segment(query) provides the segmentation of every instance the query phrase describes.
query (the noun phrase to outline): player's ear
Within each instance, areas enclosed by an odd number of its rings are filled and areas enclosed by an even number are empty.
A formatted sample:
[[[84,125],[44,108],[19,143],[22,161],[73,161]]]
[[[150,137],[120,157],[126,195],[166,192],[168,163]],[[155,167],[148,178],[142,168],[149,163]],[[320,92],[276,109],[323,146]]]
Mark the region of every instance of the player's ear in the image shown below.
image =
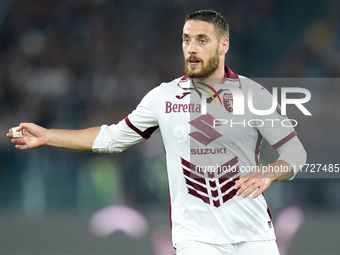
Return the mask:
[[[229,39],[224,37],[222,37],[220,43],[220,53],[221,55],[225,55],[228,52],[229,48]]]

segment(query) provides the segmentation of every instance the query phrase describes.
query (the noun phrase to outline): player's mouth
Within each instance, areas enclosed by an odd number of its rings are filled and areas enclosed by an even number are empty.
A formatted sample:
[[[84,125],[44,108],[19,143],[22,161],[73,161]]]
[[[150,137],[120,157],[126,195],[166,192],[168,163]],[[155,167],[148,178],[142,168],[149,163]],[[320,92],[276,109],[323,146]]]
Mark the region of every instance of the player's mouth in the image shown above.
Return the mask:
[[[189,66],[194,67],[198,66],[201,62],[199,59],[195,58],[189,58],[187,61],[189,65]]]

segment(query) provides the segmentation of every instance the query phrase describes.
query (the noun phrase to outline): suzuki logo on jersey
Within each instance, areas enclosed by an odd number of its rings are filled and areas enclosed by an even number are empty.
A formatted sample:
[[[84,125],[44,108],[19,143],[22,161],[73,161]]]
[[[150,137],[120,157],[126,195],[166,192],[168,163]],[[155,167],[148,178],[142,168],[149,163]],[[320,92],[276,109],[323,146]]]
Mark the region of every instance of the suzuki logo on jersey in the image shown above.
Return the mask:
[[[227,154],[227,151],[225,147],[220,147],[222,148],[211,148],[195,149],[190,149],[190,154],[193,155],[205,155],[222,154]]]
[[[194,132],[189,133],[189,136],[206,146],[210,144],[213,141],[222,136],[222,134],[221,134],[214,129],[213,126],[218,126],[223,124],[221,122],[219,125],[218,120],[217,120],[212,116],[209,114],[205,114],[207,115],[202,115],[199,117],[189,122],[190,126],[191,125],[201,132],[196,131]]]
[[[240,173],[238,163],[238,158],[234,156],[234,158],[223,164],[217,171],[209,172],[205,171],[202,167],[195,165],[185,159],[181,158],[182,168],[185,179],[186,186],[189,194],[200,199],[204,202],[208,204],[212,205],[218,208],[224,203],[231,199],[235,196],[237,191],[234,187],[235,185],[235,181],[239,179]],[[235,169],[232,171],[225,172],[221,169]]]

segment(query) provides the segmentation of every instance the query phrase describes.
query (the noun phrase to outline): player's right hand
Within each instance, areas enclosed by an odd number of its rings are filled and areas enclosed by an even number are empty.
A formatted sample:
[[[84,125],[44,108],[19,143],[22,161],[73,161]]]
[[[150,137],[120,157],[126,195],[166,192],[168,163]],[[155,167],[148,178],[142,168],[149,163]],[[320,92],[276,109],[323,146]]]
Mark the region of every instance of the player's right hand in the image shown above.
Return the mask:
[[[11,142],[15,144],[15,148],[19,150],[23,150],[37,148],[46,145],[46,131],[48,130],[32,123],[21,123],[16,131],[18,132],[22,131],[24,137],[20,138],[13,138],[13,132],[12,127],[6,135],[6,137],[11,138],[12,138]]]

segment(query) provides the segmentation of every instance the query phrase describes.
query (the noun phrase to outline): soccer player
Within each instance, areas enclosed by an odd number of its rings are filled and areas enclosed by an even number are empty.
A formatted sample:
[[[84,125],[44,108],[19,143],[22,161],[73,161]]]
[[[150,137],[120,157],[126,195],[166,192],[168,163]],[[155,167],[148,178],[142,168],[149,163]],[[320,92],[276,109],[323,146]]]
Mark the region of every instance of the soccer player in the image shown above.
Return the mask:
[[[252,90],[253,105],[263,110],[271,108],[271,95],[264,87],[245,77],[235,74],[229,67],[225,66],[225,55],[229,48],[229,30],[227,22],[221,14],[211,10],[201,10],[187,15],[182,33],[182,47],[184,55],[184,66],[186,75],[167,83],[163,83],[149,92],[142,100],[135,110],[119,123],[77,131],[45,129],[32,123],[21,123],[17,131],[23,131],[23,138],[14,138],[12,128],[7,134],[17,149],[22,150],[46,146],[75,150],[105,153],[115,153],[123,151],[130,146],[150,137],[156,129],[160,127],[165,149],[169,183],[173,244],[178,255],[266,254],[271,255],[279,254],[269,210],[262,194],[273,182],[292,178],[306,160],[306,153],[292,126],[281,124],[288,119],[274,111],[265,116],[253,113],[248,109],[244,109],[244,115],[233,115],[236,106],[235,99],[236,92],[241,92],[248,98],[247,91]],[[280,155],[277,161],[263,169],[279,167],[280,171],[265,175],[242,174],[245,169],[258,165],[259,151],[262,138],[266,139]],[[212,96],[206,98],[207,93]]]

